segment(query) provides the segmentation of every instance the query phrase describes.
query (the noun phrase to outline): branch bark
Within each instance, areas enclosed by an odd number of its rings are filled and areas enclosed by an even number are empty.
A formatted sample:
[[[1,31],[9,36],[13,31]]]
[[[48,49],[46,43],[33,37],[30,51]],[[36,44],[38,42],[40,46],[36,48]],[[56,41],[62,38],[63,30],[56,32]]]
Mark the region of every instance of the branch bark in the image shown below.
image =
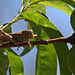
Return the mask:
[[[69,37],[61,37],[53,39],[47,40],[34,41],[30,42],[30,43],[32,46],[37,45],[47,45],[53,43],[70,43],[71,45],[75,44],[75,33],[73,33],[73,35]],[[13,47],[18,47],[12,43],[9,42],[9,43],[4,44],[0,44],[0,48],[4,48]],[[22,44],[18,44],[20,48],[21,47],[23,46],[24,48],[24,46],[28,46],[28,42]]]

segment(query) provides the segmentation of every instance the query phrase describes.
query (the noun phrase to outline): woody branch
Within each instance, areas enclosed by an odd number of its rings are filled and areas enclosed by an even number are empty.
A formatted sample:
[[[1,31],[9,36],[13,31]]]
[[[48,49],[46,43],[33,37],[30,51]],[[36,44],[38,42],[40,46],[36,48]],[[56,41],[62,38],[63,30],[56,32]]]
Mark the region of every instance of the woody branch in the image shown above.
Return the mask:
[[[34,41],[30,42],[30,43],[32,46],[37,45],[47,45],[53,43],[69,43],[73,45],[74,43],[75,45],[75,33],[73,33],[73,35],[69,37],[61,37],[53,39],[47,40]],[[13,47],[18,47],[12,43],[7,43],[9,44],[0,44],[0,48],[4,48]],[[22,47],[27,46],[28,46],[28,43],[27,42],[23,44],[18,44],[20,48],[21,47],[24,46]]]

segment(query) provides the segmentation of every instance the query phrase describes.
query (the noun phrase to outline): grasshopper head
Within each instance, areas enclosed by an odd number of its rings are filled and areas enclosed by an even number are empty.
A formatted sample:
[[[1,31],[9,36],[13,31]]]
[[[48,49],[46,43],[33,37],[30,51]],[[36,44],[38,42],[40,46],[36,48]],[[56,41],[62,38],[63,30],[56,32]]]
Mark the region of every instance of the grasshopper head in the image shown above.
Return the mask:
[[[26,40],[32,39],[34,37],[38,35],[34,35],[33,30],[24,30],[26,31],[22,31],[22,37]]]
[[[29,32],[32,37],[32,38],[37,36],[37,34],[34,35],[33,30],[29,30],[31,31]]]
[[[34,36],[33,31],[34,30],[28,30],[29,32],[28,31],[29,35],[29,39],[33,38],[33,34]]]

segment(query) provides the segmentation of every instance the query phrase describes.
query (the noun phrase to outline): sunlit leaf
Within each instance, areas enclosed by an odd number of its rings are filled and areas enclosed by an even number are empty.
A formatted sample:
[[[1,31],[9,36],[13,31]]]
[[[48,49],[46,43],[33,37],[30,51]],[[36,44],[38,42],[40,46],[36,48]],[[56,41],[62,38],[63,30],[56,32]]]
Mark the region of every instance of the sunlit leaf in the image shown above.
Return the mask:
[[[45,5],[40,4],[37,4],[30,6],[31,10],[43,12],[41,13],[46,14],[46,10]],[[40,7],[41,7],[41,8],[40,9]]]
[[[69,15],[71,15],[72,10],[68,4],[62,1],[55,0],[51,1],[47,0],[49,1],[46,0],[46,1],[39,2],[39,4],[42,4],[46,5],[59,9],[63,11]],[[50,11],[50,10],[49,9],[49,11]]]
[[[63,1],[67,3],[73,7],[75,8],[75,0],[60,0]]]
[[[30,20],[35,23],[39,25],[45,26],[46,28],[47,24],[49,28],[50,27],[57,30],[48,19],[39,13],[35,11],[34,11],[30,10],[32,11],[27,11],[22,13],[21,16],[22,19]],[[33,13],[34,13],[34,14],[33,15]]]
[[[20,57],[16,55],[15,55],[11,52],[9,52],[9,51],[5,49],[7,54],[10,65],[10,69],[11,75],[17,75],[17,74],[23,75],[24,70],[23,67],[23,63]],[[22,74],[20,74],[20,73],[21,73]]]
[[[35,4],[37,4],[41,4],[50,6],[58,9],[63,11],[69,15],[71,15],[72,10],[69,5],[61,0],[39,0],[39,2]],[[35,0],[33,1],[35,2],[37,1]],[[33,3],[33,2],[32,0],[31,3]],[[67,1],[68,0],[66,0],[66,1]],[[33,5],[34,5],[34,4],[33,4]]]

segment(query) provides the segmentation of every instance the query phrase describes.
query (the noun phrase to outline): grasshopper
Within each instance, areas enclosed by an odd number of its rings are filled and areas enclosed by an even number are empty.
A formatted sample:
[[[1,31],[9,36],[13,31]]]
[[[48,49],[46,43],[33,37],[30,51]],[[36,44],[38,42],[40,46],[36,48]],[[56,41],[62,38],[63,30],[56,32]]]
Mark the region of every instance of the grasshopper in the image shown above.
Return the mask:
[[[18,32],[13,33],[9,33],[9,34],[1,30],[0,29],[0,33],[3,35],[0,35],[0,43],[5,44],[10,43],[8,42],[12,43],[18,47],[20,46],[17,44],[22,44],[28,42],[28,46],[31,47],[31,45],[29,41],[29,39],[33,39],[31,38],[38,36],[36,34],[34,35],[32,30],[26,30]]]

